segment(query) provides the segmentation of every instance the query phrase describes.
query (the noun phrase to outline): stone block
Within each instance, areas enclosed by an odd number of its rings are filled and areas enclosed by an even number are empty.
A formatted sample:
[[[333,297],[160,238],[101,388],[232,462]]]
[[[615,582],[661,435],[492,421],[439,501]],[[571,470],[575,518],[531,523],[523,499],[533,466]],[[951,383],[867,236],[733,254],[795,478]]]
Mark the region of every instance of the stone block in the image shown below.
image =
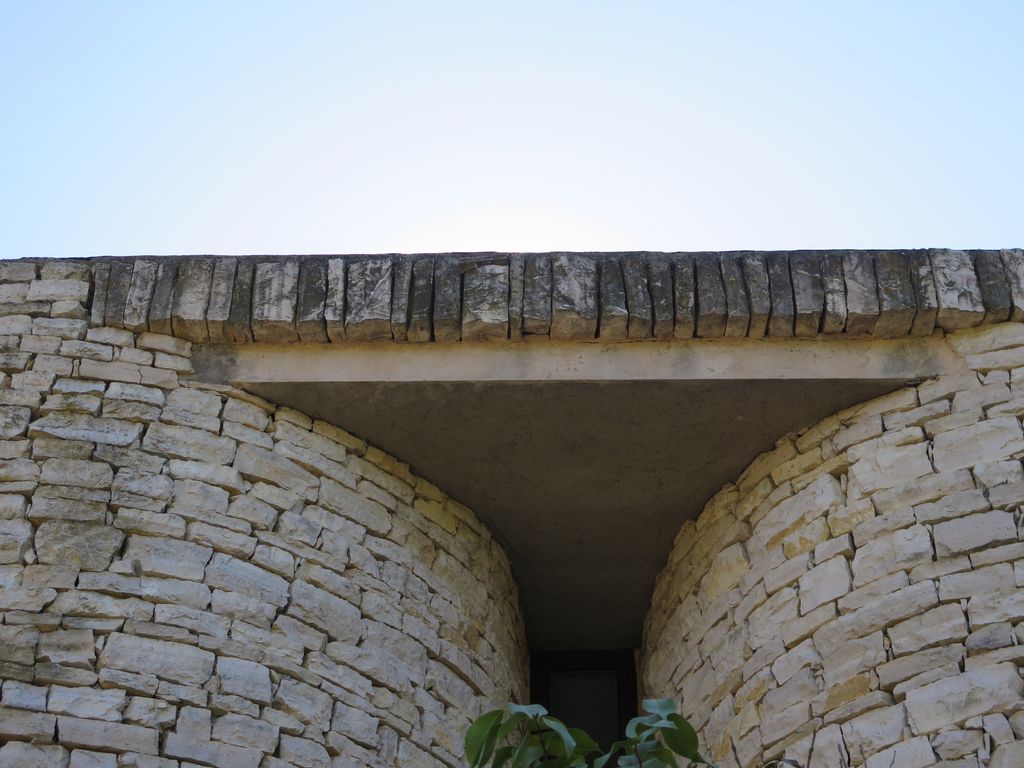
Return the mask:
[[[1017,537],[1016,527],[1012,513],[1000,511],[992,511],[967,516],[936,524],[933,528],[936,555],[941,558],[978,549],[991,547],[1008,542],[1016,541]]]
[[[914,734],[927,734],[962,723],[972,717],[996,711],[1009,711],[1020,707],[1022,703],[1022,682],[1015,665],[1011,663],[1002,663],[972,670],[919,687],[907,692],[906,703],[909,724]]]

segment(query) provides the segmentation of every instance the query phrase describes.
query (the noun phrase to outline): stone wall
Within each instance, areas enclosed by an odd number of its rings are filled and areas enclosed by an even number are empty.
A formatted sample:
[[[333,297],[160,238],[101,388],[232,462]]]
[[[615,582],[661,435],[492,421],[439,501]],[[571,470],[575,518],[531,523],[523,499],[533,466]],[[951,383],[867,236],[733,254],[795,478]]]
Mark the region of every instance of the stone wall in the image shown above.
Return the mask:
[[[514,341],[528,339],[624,341],[703,338],[928,337],[936,327],[949,331],[986,323],[1024,320],[1024,249],[984,250],[919,249],[872,251],[851,250],[699,253],[487,253],[306,257],[182,257],[105,259],[96,261],[92,325],[157,332],[203,343],[290,343]]]
[[[0,764],[6,768],[170,768],[199,765],[261,768],[387,766],[437,767],[459,765],[463,729],[482,708],[525,695],[525,647],[516,591],[505,555],[472,513],[390,456],[336,427],[230,388],[190,384],[190,342],[168,336],[88,324],[92,264],[8,262],[0,265],[0,703]]]
[[[658,583],[645,629],[642,678],[648,694],[682,698],[684,712],[702,727],[707,746],[724,766],[757,767],[762,759],[783,754],[815,768],[866,765],[870,768],[917,768],[925,766],[1010,768],[1024,765],[1024,697],[1019,665],[1024,663],[1024,548],[1020,526],[1024,487],[1022,417],[1024,410],[1024,328],[1007,324],[950,335],[949,341],[964,357],[970,373],[927,382],[848,409],[778,443],[709,501],[698,521],[685,523]]]

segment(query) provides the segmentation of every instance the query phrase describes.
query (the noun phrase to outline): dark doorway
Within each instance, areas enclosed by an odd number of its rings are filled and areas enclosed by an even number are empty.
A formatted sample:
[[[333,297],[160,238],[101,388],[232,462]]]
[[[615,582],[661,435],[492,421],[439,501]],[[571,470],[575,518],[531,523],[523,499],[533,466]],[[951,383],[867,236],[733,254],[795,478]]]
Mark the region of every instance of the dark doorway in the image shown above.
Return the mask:
[[[570,726],[583,729],[605,749],[623,737],[626,724],[637,712],[635,656],[632,650],[619,651],[535,652],[531,653],[531,688],[533,701],[547,708],[550,713]]]

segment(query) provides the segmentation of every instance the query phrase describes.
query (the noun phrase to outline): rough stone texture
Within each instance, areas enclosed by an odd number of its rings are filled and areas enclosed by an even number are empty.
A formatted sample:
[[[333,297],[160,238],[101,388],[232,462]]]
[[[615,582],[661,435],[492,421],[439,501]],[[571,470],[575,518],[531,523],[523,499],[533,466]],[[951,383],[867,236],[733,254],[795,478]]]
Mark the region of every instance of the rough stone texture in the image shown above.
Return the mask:
[[[552,259],[553,282],[551,337],[558,339],[592,339],[596,336],[598,316],[598,266],[595,259],[584,257],[575,258],[566,254],[556,254]]]
[[[646,625],[640,665],[644,695],[676,697],[719,764],[747,768],[780,756],[814,767],[1016,765],[1024,751],[1024,656],[1017,645],[1024,636],[1024,545],[1018,524],[1024,437],[1017,410],[999,407],[1010,395],[986,391],[1017,367],[1024,336],[1004,324],[954,332],[948,339],[976,371],[932,381],[850,408],[796,434],[782,437],[774,450],[754,460],[737,485],[725,485],[695,522],[684,523],[666,567],[658,578]],[[913,334],[917,315],[896,313],[914,287],[915,253],[878,257],[880,314],[871,321],[888,325],[884,334]],[[950,429],[932,428],[952,412],[966,415]],[[957,411],[953,403],[982,403]]]
[[[525,696],[525,647],[516,591],[506,557],[474,514],[392,458],[339,429],[226,387],[208,388],[188,382],[189,342],[152,333],[81,324],[60,330],[69,337],[45,353],[94,378],[4,378],[2,393],[42,392],[49,406],[4,406],[0,470],[5,485],[0,514],[0,765],[78,768],[174,768],[179,765],[281,768],[320,766],[454,766],[461,763],[461,732],[479,712]],[[296,297],[278,261],[262,271],[252,321],[261,339],[306,336],[328,322],[314,308],[328,290],[303,282],[315,294],[296,315]],[[175,294],[179,329],[196,339],[200,318],[228,336],[236,292],[212,278],[211,292],[190,283]],[[47,321],[33,337],[31,322],[10,325],[28,350],[58,327]],[[111,381],[103,364],[137,372],[133,382]],[[50,285],[36,291],[41,296],[62,296],[78,288]],[[221,306],[216,316],[198,312],[201,295]],[[180,367],[180,378],[166,379],[166,360]]]
[[[22,303],[4,305],[6,310],[45,315],[52,307],[63,317],[84,317],[91,290],[92,325],[176,335],[197,342],[229,343],[266,342],[417,341],[501,340],[500,328],[507,316],[506,340],[520,340],[524,334],[570,340],[621,340],[761,337],[872,336],[883,338],[930,335],[937,325],[948,332],[982,323],[1024,322],[1024,255],[1020,249],[963,251],[935,249],[908,251],[796,251],[792,252],[473,254],[231,258],[185,257],[99,260],[76,271],[53,271],[48,279],[29,281],[26,270],[7,290]],[[467,290],[474,303],[464,305]]]
[[[299,273],[299,263],[295,260],[261,262],[255,265],[252,306],[252,330],[254,340],[258,342],[279,343],[286,343],[298,340],[296,325],[297,292]]]
[[[347,280],[345,332],[346,338],[353,341],[377,341],[391,338],[392,260],[387,257],[355,261],[350,265]]]

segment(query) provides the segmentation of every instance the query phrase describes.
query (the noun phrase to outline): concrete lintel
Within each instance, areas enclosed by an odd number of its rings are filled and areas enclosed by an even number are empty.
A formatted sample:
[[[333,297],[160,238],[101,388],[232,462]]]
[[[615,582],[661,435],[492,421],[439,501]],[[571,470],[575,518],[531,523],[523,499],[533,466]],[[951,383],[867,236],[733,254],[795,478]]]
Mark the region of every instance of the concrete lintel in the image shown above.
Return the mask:
[[[519,344],[343,345],[254,345],[210,346],[197,349],[194,362],[200,380],[243,384],[253,382],[466,382],[786,380],[919,380],[967,371],[961,358],[941,337],[894,340],[765,340],[675,341],[616,344],[538,342]]]

